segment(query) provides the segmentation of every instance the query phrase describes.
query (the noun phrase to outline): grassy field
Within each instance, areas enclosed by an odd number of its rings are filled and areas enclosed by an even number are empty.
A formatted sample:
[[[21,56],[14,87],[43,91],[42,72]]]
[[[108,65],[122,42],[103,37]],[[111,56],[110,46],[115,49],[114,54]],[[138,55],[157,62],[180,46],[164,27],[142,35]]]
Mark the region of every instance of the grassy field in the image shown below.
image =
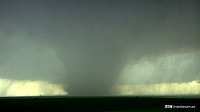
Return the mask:
[[[0,100],[0,107],[8,110],[11,109],[22,111],[31,111],[52,112],[57,111],[55,112],[70,111],[83,111],[114,112],[131,112],[135,111],[140,112],[150,112],[177,111],[197,111],[199,106],[200,99],[198,96],[182,97],[175,97],[169,96],[171,97],[163,96],[133,96],[135,97],[127,96],[118,96],[108,97],[110,96],[104,97],[103,96],[97,97],[87,97],[65,96],[34,96],[32,97],[1,97]],[[169,108],[167,109],[166,110],[165,105],[178,105],[191,106],[195,106],[195,108],[180,109],[173,109]]]

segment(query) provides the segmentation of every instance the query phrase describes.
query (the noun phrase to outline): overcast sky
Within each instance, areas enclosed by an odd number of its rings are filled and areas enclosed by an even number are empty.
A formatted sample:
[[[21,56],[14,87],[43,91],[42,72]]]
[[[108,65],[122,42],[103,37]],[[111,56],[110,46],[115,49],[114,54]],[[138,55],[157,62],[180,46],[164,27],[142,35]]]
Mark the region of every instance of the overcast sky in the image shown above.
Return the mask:
[[[121,84],[130,84],[169,83],[173,83],[185,82],[195,80],[200,80],[200,4],[199,0],[0,0],[0,78],[19,80],[39,80],[62,84],[70,95],[113,95],[108,92],[114,85]]]

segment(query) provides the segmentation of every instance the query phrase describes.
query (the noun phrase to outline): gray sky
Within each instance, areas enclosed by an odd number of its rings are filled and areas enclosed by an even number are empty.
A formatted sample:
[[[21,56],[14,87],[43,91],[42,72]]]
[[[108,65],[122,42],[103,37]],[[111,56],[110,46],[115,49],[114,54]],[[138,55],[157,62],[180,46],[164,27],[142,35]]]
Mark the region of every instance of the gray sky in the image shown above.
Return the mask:
[[[182,82],[194,80],[200,80],[200,28],[200,2],[197,0],[14,0],[0,0],[0,77],[4,78],[22,80],[42,80],[59,83],[66,87],[69,95],[110,95],[109,90],[117,81],[125,83],[151,83],[174,82]],[[159,69],[158,65],[165,68]],[[184,60],[190,60],[187,62]]]

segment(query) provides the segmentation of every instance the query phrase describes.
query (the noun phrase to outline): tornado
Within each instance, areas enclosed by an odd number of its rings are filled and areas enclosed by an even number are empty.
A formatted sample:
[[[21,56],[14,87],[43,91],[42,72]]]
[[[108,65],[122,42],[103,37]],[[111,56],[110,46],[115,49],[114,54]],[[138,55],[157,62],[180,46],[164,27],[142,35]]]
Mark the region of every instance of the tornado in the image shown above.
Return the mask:
[[[59,51],[59,55],[63,61],[66,69],[66,74],[64,77],[65,80],[59,79],[65,82],[62,82],[68,87],[67,90],[71,95],[78,95],[82,96],[83,95],[96,96],[112,95],[110,90],[116,82],[117,79],[120,74],[121,73],[126,61],[123,51],[119,46],[115,46],[110,43],[106,43],[107,39],[104,40],[104,41],[100,43],[100,41],[96,42],[92,42],[94,40],[88,40],[92,43],[88,43],[85,45],[81,43],[80,45],[73,45],[69,46],[72,47],[73,51],[71,51],[67,52],[67,49],[60,50],[57,51]],[[62,51],[66,50],[66,52]]]
[[[198,0],[167,1],[125,0],[70,0],[20,0],[14,1],[0,0],[0,78],[4,78],[10,80],[17,80],[46,81],[50,83],[62,85],[67,93],[72,96],[111,96],[116,94],[111,91],[113,87],[118,86],[120,81],[124,84],[149,84],[153,81],[157,83],[175,83],[194,80],[199,80],[199,69],[200,61],[198,52],[200,47],[200,21],[200,4]],[[122,82],[123,76],[126,81]],[[128,75],[122,75],[126,72]],[[182,61],[187,59],[188,61]]]

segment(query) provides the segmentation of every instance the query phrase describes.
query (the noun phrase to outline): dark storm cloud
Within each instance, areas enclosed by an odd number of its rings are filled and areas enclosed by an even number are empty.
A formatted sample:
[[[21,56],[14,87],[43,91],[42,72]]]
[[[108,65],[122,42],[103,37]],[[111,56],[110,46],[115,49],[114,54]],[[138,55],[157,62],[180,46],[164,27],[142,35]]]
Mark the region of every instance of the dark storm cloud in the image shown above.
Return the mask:
[[[147,56],[158,57],[162,56],[167,52],[172,52],[177,53],[181,51],[187,52],[189,50],[199,50],[200,32],[199,34],[200,24],[199,1],[191,0],[192,1],[182,0],[181,1],[175,0],[171,1],[147,0],[138,1],[134,0],[79,0],[23,0],[13,1],[1,0],[0,3],[0,39],[1,67],[7,62],[18,65],[18,62],[12,60],[18,60],[18,57],[22,57],[20,62],[27,62],[24,66],[29,65],[34,61],[38,65],[44,63],[41,69],[31,70],[32,66],[30,66],[29,70],[41,75],[33,75],[34,73],[30,73],[25,75],[19,76],[15,74],[16,76],[0,74],[2,77],[36,79],[41,79],[52,80],[67,86],[70,95],[109,95],[109,91],[124,68],[129,61],[130,60],[138,60],[142,57]],[[51,62],[52,58],[55,62],[55,65],[60,67],[64,66],[65,70],[57,68],[54,74],[48,75],[48,70],[54,67]],[[11,61],[7,61],[9,55],[14,55]],[[19,67],[17,70],[26,69],[28,68]],[[43,50],[50,47],[52,50]],[[48,61],[40,61],[45,59],[46,57]],[[9,64],[7,64],[7,68],[10,68]],[[31,60],[28,64],[27,60]]]

